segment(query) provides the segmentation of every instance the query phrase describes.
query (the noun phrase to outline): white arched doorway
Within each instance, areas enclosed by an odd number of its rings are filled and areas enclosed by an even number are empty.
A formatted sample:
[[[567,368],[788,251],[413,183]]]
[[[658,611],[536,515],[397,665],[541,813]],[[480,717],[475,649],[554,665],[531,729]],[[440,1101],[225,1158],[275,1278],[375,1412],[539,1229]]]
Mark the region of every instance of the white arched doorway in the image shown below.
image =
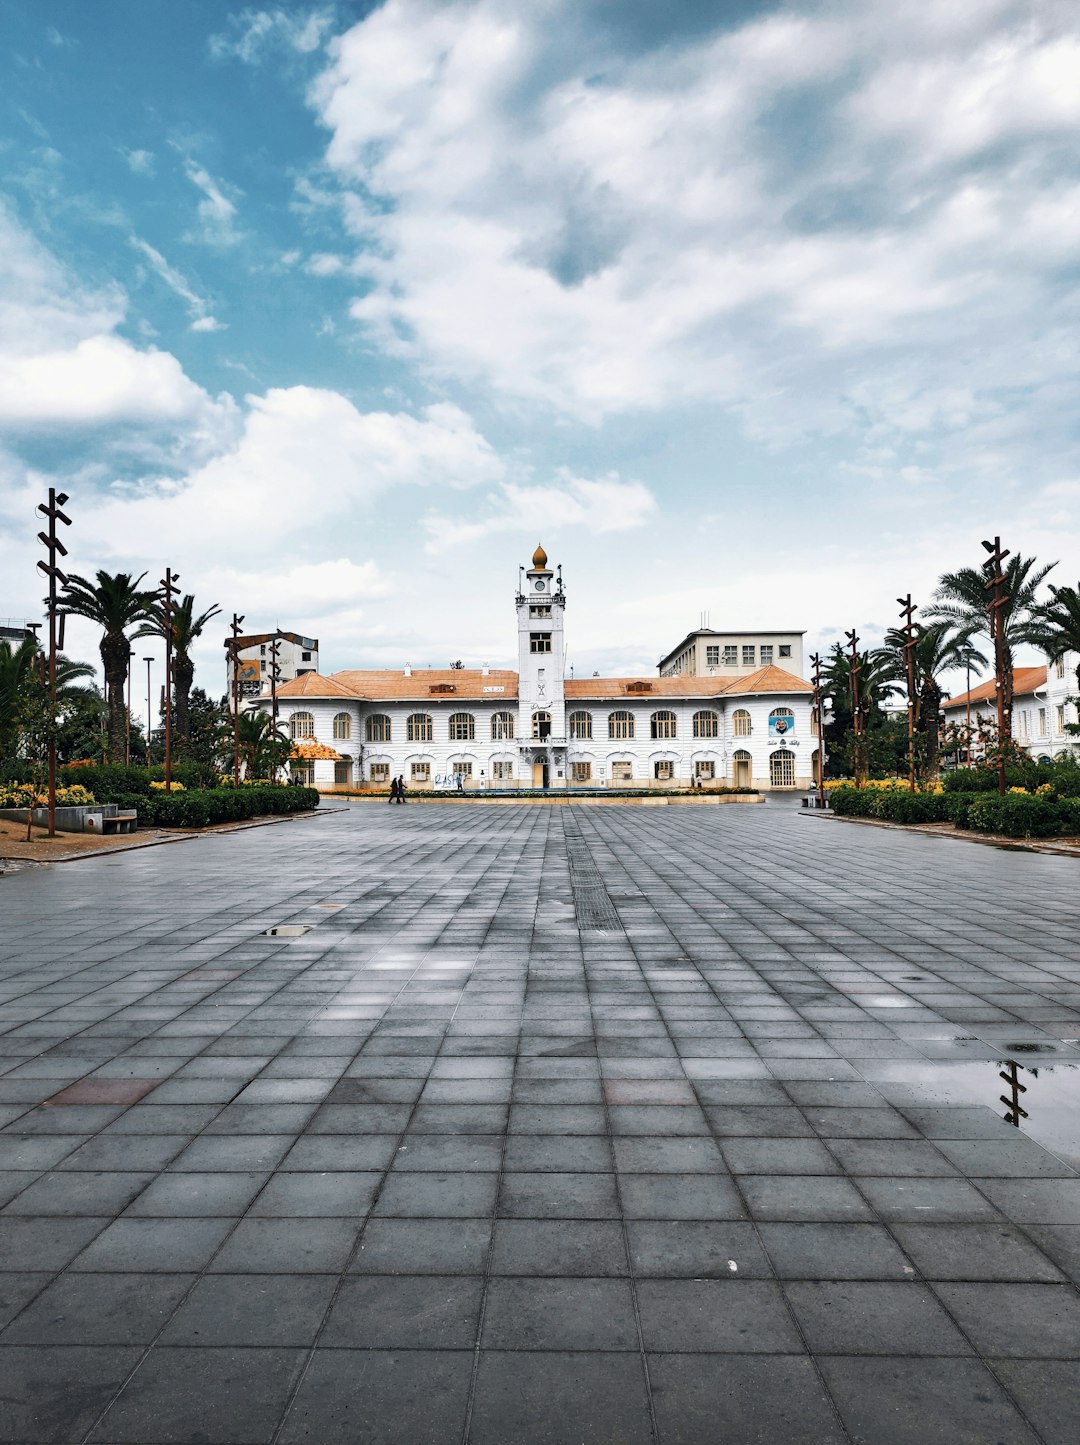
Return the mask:
[[[733,783],[736,788],[749,788],[752,784],[752,757],[748,751],[740,749],[733,754]]]
[[[786,787],[795,787],[795,760],[794,753],[789,750],[781,749],[771,753],[769,761],[769,772],[770,786],[775,788]]]

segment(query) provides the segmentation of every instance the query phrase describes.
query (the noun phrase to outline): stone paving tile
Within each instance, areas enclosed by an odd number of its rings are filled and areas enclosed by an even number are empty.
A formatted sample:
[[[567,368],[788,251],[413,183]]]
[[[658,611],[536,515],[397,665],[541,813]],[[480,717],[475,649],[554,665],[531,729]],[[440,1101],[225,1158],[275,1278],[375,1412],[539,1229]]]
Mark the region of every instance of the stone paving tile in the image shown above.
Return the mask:
[[[1068,1088],[1080,1029],[1080,946],[1075,937],[1075,863],[812,821],[776,798],[759,810],[445,806],[396,812],[358,806],[315,821],[204,839],[195,851],[153,849],[4,877],[0,972],[0,1438],[21,1441],[418,1442],[703,1445],[718,1438],[771,1442],[1063,1442],[1075,1438],[1080,1327],[1080,1153],[1042,1087]],[[1029,1074],[1022,1132],[1000,1119],[1000,1061],[1028,1044],[1063,1067]],[[574,909],[570,848],[607,898],[604,927]],[[294,941],[264,930],[294,920],[311,926]]]

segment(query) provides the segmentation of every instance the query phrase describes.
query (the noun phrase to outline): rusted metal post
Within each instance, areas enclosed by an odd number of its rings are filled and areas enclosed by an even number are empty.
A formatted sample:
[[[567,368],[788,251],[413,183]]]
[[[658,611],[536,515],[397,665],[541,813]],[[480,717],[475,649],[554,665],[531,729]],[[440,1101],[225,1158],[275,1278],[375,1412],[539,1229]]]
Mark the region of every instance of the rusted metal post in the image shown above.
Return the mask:
[[[903,647],[905,664],[907,703],[908,763],[910,791],[916,792],[915,741],[914,743],[916,701],[914,659],[914,651],[920,627],[912,620],[918,605],[912,604],[910,592],[906,597],[897,599],[903,624],[901,631],[904,637]]]
[[[849,684],[852,702],[855,743],[854,769],[856,787],[862,788],[864,781],[863,751],[862,744],[863,728],[862,709],[859,682],[859,675],[862,669],[861,655],[858,650],[859,639],[856,630],[852,630],[844,632],[849,644]]]
[[[818,806],[823,809],[825,805],[823,712],[821,689],[821,665],[820,654],[814,653],[810,659],[813,668],[812,681],[814,690],[813,705],[818,745],[817,751],[818,757],[817,777],[818,793]]]
[[[1003,589],[1006,579],[1001,566],[1010,553],[1002,549],[1000,537],[995,536],[993,543],[983,540],[982,545],[989,555],[983,569],[986,575],[985,589],[992,594],[988,607],[995,653],[997,729],[998,735],[998,791],[1003,797],[1006,792],[1006,694],[1005,687],[1006,653],[1004,618],[1003,611],[1010,599]]]
[[[234,787],[238,788],[240,779],[240,751],[239,732],[240,694],[238,665],[239,661],[239,638],[241,634],[244,617],[234,613],[230,626],[232,635],[229,645],[232,664],[232,687],[234,718],[233,723],[234,755]]]
[[[164,783],[166,793],[171,791],[172,745],[172,665],[173,643],[173,595],[178,590],[175,585],[180,578],[167,567],[165,577],[161,582],[163,609],[163,626],[165,641],[165,683],[163,695],[164,703],[164,730],[165,734]]]
[[[278,731],[278,709],[277,688],[280,677],[280,667],[279,663],[280,645],[279,635],[276,631],[270,647],[270,667],[272,714],[272,740],[276,744]],[[273,772],[273,780],[277,782],[278,767],[275,762]]]
[[[1021,1118],[1029,1117],[1027,1112],[1020,1106],[1019,1095],[1027,1092],[1026,1086],[1019,1083],[1017,1070],[1020,1066],[1012,1059],[1005,1061],[1005,1070],[999,1071],[999,1076],[1011,1090],[1011,1097],[1004,1095],[999,1096],[1001,1102],[1007,1106],[1008,1111],[1005,1116],[1005,1121],[1019,1128]]]
[[[38,537],[48,552],[48,562],[39,560],[37,567],[48,577],[49,589],[46,601],[49,633],[49,648],[47,664],[48,727],[47,732],[48,780],[48,837],[55,837],[56,791],[56,668],[58,646],[58,620],[60,644],[62,648],[63,617],[58,610],[57,581],[66,584],[68,579],[57,565],[57,555],[66,556],[68,551],[58,539],[56,531],[57,521],[70,527],[71,521],[62,510],[68,499],[67,494],[50,487],[48,501],[39,505],[36,511],[48,519],[48,532],[39,532]],[[33,802],[31,798],[30,813],[32,818]]]

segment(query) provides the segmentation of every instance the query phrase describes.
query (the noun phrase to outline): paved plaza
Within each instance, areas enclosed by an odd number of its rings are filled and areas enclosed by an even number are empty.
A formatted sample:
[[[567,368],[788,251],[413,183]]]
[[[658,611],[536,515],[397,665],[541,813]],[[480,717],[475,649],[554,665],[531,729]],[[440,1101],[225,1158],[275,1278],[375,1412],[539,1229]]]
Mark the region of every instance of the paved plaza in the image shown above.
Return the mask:
[[[766,807],[360,805],[320,817],[9,874],[0,892],[0,1439],[27,1442],[347,1442],[351,1444],[768,1445],[1012,1445],[1076,1441],[1080,1414],[1080,942],[1076,861],[810,818],[773,799]],[[1022,1063],[1024,1130],[1002,1120],[1000,1067]]]

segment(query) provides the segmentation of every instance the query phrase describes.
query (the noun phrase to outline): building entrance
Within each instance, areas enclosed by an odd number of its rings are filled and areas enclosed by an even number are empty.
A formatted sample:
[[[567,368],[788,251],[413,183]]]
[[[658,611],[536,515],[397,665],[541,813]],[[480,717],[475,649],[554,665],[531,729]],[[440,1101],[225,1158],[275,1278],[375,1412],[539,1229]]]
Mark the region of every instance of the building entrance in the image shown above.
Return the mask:
[[[540,761],[533,761],[533,774],[532,787],[546,789],[549,787],[549,765],[546,760]]]

